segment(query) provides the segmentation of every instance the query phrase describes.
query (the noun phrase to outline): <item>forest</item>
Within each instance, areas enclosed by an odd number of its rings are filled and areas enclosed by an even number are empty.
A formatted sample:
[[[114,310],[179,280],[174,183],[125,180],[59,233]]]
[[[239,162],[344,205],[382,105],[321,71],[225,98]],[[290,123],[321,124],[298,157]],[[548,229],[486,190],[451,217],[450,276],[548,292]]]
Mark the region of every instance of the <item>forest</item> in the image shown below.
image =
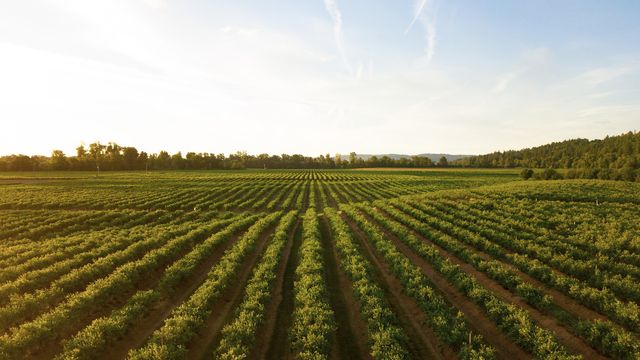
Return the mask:
[[[498,167],[511,168],[515,167],[540,168],[587,169],[621,169],[625,168],[638,169],[640,165],[640,132],[631,132],[616,136],[608,136],[600,140],[577,139],[558,142],[536,147],[519,150],[514,150],[469,157],[456,161],[454,165],[469,167],[478,167],[483,168]]]

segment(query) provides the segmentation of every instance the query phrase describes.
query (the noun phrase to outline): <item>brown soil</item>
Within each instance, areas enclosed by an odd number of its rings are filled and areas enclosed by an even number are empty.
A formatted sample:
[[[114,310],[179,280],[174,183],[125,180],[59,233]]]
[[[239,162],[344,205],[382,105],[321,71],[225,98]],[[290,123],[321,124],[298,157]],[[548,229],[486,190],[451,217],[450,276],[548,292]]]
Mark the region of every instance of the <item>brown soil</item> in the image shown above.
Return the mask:
[[[325,194],[328,202],[326,205],[333,208],[337,208],[338,207],[337,202],[337,200],[330,194],[328,190],[325,189],[325,186],[329,186],[324,182],[319,185],[322,187],[321,191],[324,191]]]
[[[219,245],[210,256],[194,270],[193,275],[183,281],[172,296],[155,305],[152,311],[135,323],[134,327],[129,330],[126,336],[115,343],[103,354],[95,358],[110,359],[124,359],[128,351],[142,346],[148,337],[157,329],[162,326],[165,319],[170,315],[173,310],[183,302],[205,281],[210,270],[219,260],[223,256],[225,251],[235,243],[242,234],[236,234],[230,239]]]
[[[424,275],[427,276],[449,303],[464,313],[467,320],[471,328],[477,333],[483,336],[486,342],[493,346],[496,350],[496,356],[501,359],[531,359],[532,355],[528,353],[516,344],[501,331],[492,320],[488,318],[482,309],[458,290],[442,275],[436,270],[425,260],[415,253],[397,238],[381,227],[388,238],[393,242],[397,249],[407,256],[412,263],[420,267]],[[419,234],[413,231],[414,234],[425,241]]]
[[[400,321],[403,329],[410,339],[409,348],[414,358],[444,359],[456,359],[455,351],[440,342],[434,332],[427,326],[427,317],[415,300],[405,294],[401,282],[392,274],[392,270],[367,239],[367,235],[348,217],[342,216],[351,228],[364,253],[363,254],[374,266],[376,282],[383,288],[387,300]]]
[[[287,185],[285,184],[279,184],[281,185],[277,185],[276,189],[274,191],[269,194],[267,199],[260,207],[256,208],[252,206],[250,208],[254,211],[269,211],[266,206],[273,200],[281,197],[285,191]]]
[[[337,189],[337,184],[332,183],[328,182],[329,183],[326,183],[327,188],[331,188],[333,190],[333,194],[329,193],[328,192],[328,196],[332,197],[332,195],[334,195],[338,198],[333,199],[333,203],[346,203],[350,202],[345,198],[343,194],[338,192],[336,189]],[[337,208],[337,205],[333,207]]]
[[[310,181],[305,181],[305,184],[303,188],[304,193],[303,198],[302,208],[297,210],[302,211],[306,210],[309,206],[309,201],[310,195],[311,185]]]
[[[333,310],[337,326],[331,355],[331,359],[371,359],[368,344],[368,333],[366,324],[360,316],[360,305],[353,295],[353,289],[347,276],[339,266],[339,257],[332,238],[330,228],[326,218],[322,216],[320,223],[321,236],[324,250],[323,254],[326,272],[326,283],[329,294],[329,300]]]
[[[557,339],[572,352],[581,354],[588,359],[602,359],[606,358],[594,349],[580,337],[575,335],[562,323],[548,314],[544,313],[528,304],[524,299],[506,289],[483,273],[477,270],[471,265],[464,262],[444,249],[433,243],[429,243],[437,248],[440,254],[459,266],[462,270],[476,278],[478,282],[498,296],[502,300],[516,305],[528,311],[532,318],[541,326],[554,332]],[[553,297],[553,303],[575,316],[590,320],[600,319],[606,321],[606,317],[579,304],[559,291],[549,288],[537,280],[519,270],[514,266],[493,258],[488,254],[461,242],[457,242],[486,260],[493,260],[498,261],[513,271],[525,281],[541,288],[546,293]],[[419,234],[414,233],[424,241],[430,242]]]
[[[277,276],[275,280],[275,285],[272,291],[271,300],[265,308],[266,317],[264,323],[256,332],[256,342],[249,359],[260,359],[271,358],[282,359],[287,348],[287,336],[286,332],[289,327],[291,314],[293,309],[293,284],[295,267],[297,263],[296,256],[301,237],[301,220],[299,219],[290,233],[287,244],[283,251],[282,257],[277,272]],[[277,354],[279,356],[272,357],[268,355]]]
[[[133,294],[139,290],[151,289],[156,286],[159,280],[168,266],[176,260],[181,258],[187,254],[193,247],[189,247],[165,262],[135,283],[132,289],[123,292],[114,297],[97,307],[93,307],[91,312],[85,316],[76,320],[73,324],[69,323],[66,327],[57,332],[55,336],[40,343],[37,348],[30,349],[29,358],[34,359],[48,359],[52,358],[63,350],[61,340],[72,336],[89,324],[92,320],[102,317],[109,316],[113,310],[123,306]],[[200,240],[193,244],[195,245],[203,241],[205,237]]]
[[[243,262],[239,268],[239,272],[236,276],[231,286],[227,287],[223,292],[219,300],[212,307],[213,310],[204,325],[198,333],[190,342],[187,347],[188,351],[186,358],[191,359],[202,359],[211,355],[215,350],[220,340],[221,331],[224,325],[228,323],[233,317],[235,308],[240,304],[243,299],[246,285],[255,266],[260,258],[270,239],[273,233],[275,226],[271,226],[258,240],[253,251]]]
[[[544,290],[544,292],[553,297],[553,303],[573,315],[588,320],[608,320],[607,317],[578,303],[574,300],[563,293],[555,289],[549,287],[545,284],[525,273],[521,271],[513,265],[494,258],[490,255],[467,244],[460,242],[459,244],[474,252],[482,258],[486,260],[490,260],[499,261],[505,266],[515,273],[525,281]]]
[[[551,296],[553,303],[573,316],[588,320],[597,320],[610,321],[610,319],[596,311],[584,306],[560,291],[552,288],[529,275],[521,271],[513,265],[492,257],[492,256],[463,242],[460,241],[457,243],[475,253],[485,260],[491,260],[498,261],[505,266],[514,272],[525,281],[542,289],[547,294]],[[516,253],[504,247],[501,247],[506,254],[514,254]],[[561,276],[569,276],[553,268],[550,269]],[[425,239],[416,232],[415,234],[421,238]],[[446,250],[438,248],[441,252]],[[586,342],[585,345],[589,346]],[[568,344],[567,347],[571,348]]]
[[[432,243],[437,248],[441,255],[449,260],[453,263],[459,265],[460,269],[474,278],[484,287],[506,303],[510,303],[516,305],[520,308],[526,310],[534,321],[540,326],[553,332],[558,341],[568,348],[568,350],[574,353],[581,354],[587,359],[606,359],[583,340],[570,332],[565,326],[556,319],[548,315],[529,305],[525,300],[506,289],[483,273],[477,270],[471,265],[463,261],[452,254]],[[422,241],[427,241],[424,237]]]

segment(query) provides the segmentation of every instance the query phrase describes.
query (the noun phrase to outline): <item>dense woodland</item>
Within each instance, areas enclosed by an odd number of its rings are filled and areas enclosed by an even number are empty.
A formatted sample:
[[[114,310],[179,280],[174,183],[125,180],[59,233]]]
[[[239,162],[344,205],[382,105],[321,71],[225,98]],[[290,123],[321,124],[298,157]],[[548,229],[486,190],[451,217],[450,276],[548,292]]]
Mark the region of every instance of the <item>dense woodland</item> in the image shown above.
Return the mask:
[[[514,150],[469,157],[456,161],[455,165],[474,167],[503,167],[507,168],[514,167],[543,168],[586,169],[616,169],[629,168],[636,169],[640,168],[640,132],[629,132],[618,136],[612,136],[597,140],[579,139],[569,140],[521,150]]]
[[[600,140],[574,139],[516,151],[495,152],[490,154],[470,157],[453,162],[452,166],[487,168],[493,168],[500,167],[504,168],[523,167],[522,177],[526,179],[530,178],[543,179],[579,178],[613,180],[640,181],[640,132],[630,132],[617,136],[613,136]],[[542,171],[535,172],[529,168],[546,169]],[[553,169],[568,169],[562,173]]]

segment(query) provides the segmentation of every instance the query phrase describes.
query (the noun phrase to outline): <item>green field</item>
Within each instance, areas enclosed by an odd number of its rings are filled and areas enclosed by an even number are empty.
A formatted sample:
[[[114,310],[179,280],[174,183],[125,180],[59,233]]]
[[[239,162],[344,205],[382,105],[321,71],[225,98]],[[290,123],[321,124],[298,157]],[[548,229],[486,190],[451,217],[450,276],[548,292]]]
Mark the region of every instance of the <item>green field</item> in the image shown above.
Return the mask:
[[[481,359],[599,359],[640,359],[640,183],[591,180],[521,181],[516,170],[277,170],[109,172],[0,172],[0,359],[240,359]]]

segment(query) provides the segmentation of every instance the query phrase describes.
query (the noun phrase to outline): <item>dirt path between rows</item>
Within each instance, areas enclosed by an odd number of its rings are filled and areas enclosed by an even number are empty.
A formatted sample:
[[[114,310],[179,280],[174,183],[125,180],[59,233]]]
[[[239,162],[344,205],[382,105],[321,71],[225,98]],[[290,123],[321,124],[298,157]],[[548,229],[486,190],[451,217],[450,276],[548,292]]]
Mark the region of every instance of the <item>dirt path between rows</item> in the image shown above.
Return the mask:
[[[343,219],[347,222],[355,236],[353,237],[364,251],[363,255],[374,265],[374,277],[377,283],[381,286],[385,293],[385,298],[399,319],[402,327],[409,338],[408,346],[413,358],[446,359],[456,359],[455,352],[449,347],[441,343],[431,328],[427,324],[427,317],[415,300],[404,293],[402,284],[393,274],[387,263],[368,240],[366,234],[349,218],[343,215]]]
[[[485,260],[492,260],[499,261],[505,266],[514,272],[525,281],[544,290],[544,292],[553,297],[553,303],[573,315],[588,320],[609,320],[608,317],[579,303],[575,300],[566,295],[560,291],[552,288],[520,270],[512,264],[495,258],[483,251],[463,242],[459,242],[460,245],[477,254]],[[506,254],[513,254],[515,253],[503,247]]]
[[[271,299],[265,309],[265,320],[262,326],[257,330],[254,348],[248,358],[251,359],[260,359],[271,358],[278,359],[289,358],[288,354],[286,355],[288,347],[287,336],[287,331],[290,326],[291,315],[293,311],[293,289],[294,273],[297,262],[297,252],[300,244],[301,236],[301,219],[299,218],[290,233],[287,244],[283,251],[282,257],[277,272],[275,281],[275,286],[272,291]]]
[[[332,237],[329,224],[325,216],[322,216],[320,223],[321,237],[323,245],[323,253],[326,272],[326,282],[330,304],[333,310],[337,326],[331,355],[331,359],[372,359],[369,353],[367,325],[360,316],[360,305],[353,295],[353,289],[350,281],[339,265],[339,256]]]
[[[54,336],[39,344],[37,349],[33,349],[29,356],[31,359],[50,359],[63,350],[63,340],[72,336],[89,324],[95,319],[102,317],[109,316],[112,311],[123,306],[137,291],[151,289],[155,287],[166,270],[174,261],[181,258],[191,251],[196,246],[204,241],[207,237],[203,235],[198,241],[194,242],[193,246],[189,246],[158,266],[152,271],[145,276],[137,280],[132,289],[123,292],[111,298],[103,304],[97,307],[92,308],[92,312],[78,319],[74,322],[56,333]],[[110,276],[110,273],[104,277]],[[221,230],[216,228],[215,231]]]
[[[210,357],[219,344],[222,327],[233,318],[235,308],[240,304],[244,296],[247,283],[252,273],[254,268],[258,262],[274,232],[276,224],[269,227],[259,238],[256,243],[253,251],[247,257],[239,267],[239,272],[235,277],[234,281],[224,290],[219,299],[212,307],[212,311],[207,320],[203,326],[189,343],[187,347],[188,350],[186,358],[191,359],[201,359]]]
[[[489,254],[483,251],[461,241],[458,241],[458,244],[477,254],[483,259],[497,261],[514,272],[525,281],[540,288],[547,294],[552,296],[552,302],[557,306],[576,318],[580,318],[588,320],[597,320],[610,321],[612,320],[596,311],[589,308],[579,303],[563,293],[546,285],[540,281],[521,271],[512,264],[493,257]],[[558,337],[562,340],[564,338],[568,340],[575,338],[591,349],[590,345],[576,335],[570,332],[566,325],[554,319],[551,323],[547,321],[545,324],[555,324],[564,328],[564,334],[560,333]],[[518,253],[500,245],[505,254],[516,254]],[[563,276],[572,277],[560,271],[550,266],[552,271]],[[540,316],[544,316],[549,317],[549,315],[539,312],[536,308],[534,311],[540,313]],[[565,344],[569,348],[575,347],[575,344]],[[627,328],[627,330],[638,338],[636,334],[631,330]],[[419,233],[415,232],[421,239],[426,240]],[[441,248],[434,244],[440,250],[446,252],[446,250]],[[509,235],[497,230],[498,232],[508,236]],[[517,298],[526,303],[525,299]],[[618,324],[617,324],[621,328],[626,328]],[[532,306],[528,308],[534,309]],[[577,347],[575,351],[579,351]]]
[[[471,264],[467,263],[425,238],[420,236],[420,239],[434,246],[442,256],[460,267],[464,272],[473,277],[476,281],[503,301],[509,304],[513,304],[526,311],[538,325],[551,331],[560,343],[567,347],[568,350],[574,353],[583,355],[587,359],[607,359],[594,349],[581,338],[572,333],[557,319],[543,313],[530,305],[518,295],[514,294],[480,271],[474,268]]]
[[[496,356],[501,359],[531,359],[532,355],[527,352],[507,337],[485,313],[482,309],[457,289],[442,275],[436,270],[425,260],[414,252],[400,240],[381,226],[378,226],[381,230],[393,243],[399,251],[403,253],[413,264],[418,266],[449,303],[465,314],[465,318],[468,322],[470,327],[477,333],[483,336],[486,342],[493,346],[496,350]],[[414,235],[419,236],[415,231],[411,230]],[[369,220],[376,224],[378,223],[369,218]]]
[[[326,206],[331,207],[335,209],[337,209],[338,205],[337,201],[331,194],[327,188],[329,186],[324,182],[320,184],[321,187],[321,191],[323,191],[327,200],[327,202]]]
[[[211,255],[208,256],[204,262],[197,266],[192,276],[184,280],[172,295],[154,306],[153,310],[142,319],[138,320],[126,336],[110,346],[106,352],[95,358],[102,359],[124,359],[129,350],[141,347],[154,331],[162,326],[166,318],[170,315],[172,311],[189,297],[206,279],[209,272],[213,266],[218,263],[219,259],[223,256],[225,251],[233,245],[242,234],[241,231],[230,239],[218,245]]]

